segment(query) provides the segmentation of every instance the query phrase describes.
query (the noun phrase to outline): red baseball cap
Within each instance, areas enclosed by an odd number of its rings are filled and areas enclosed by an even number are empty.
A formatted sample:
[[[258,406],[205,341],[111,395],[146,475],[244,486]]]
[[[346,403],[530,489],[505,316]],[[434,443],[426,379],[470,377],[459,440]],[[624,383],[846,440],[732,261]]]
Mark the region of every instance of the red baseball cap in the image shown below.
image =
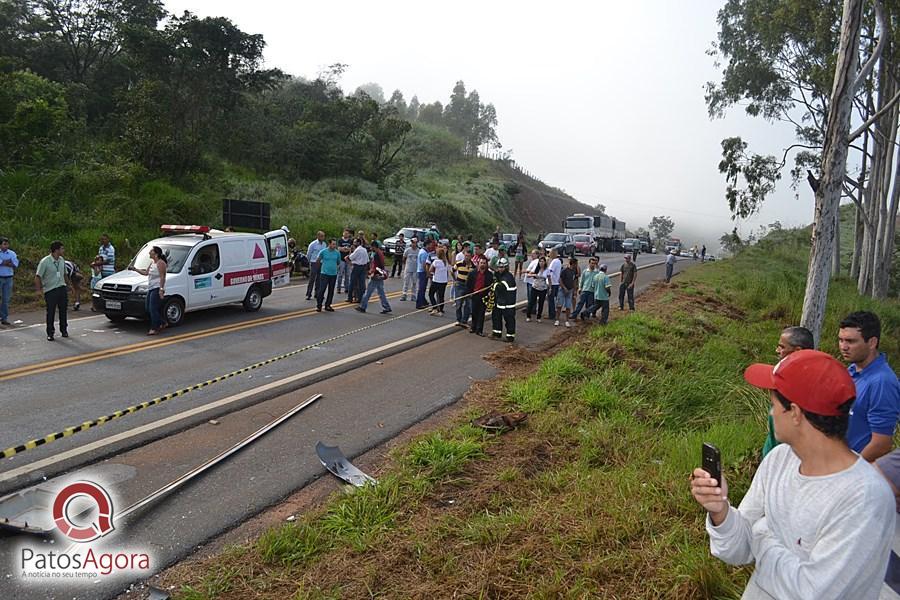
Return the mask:
[[[839,406],[854,398],[856,394],[855,386],[845,366],[829,354],[814,350],[800,350],[790,354],[774,366],[766,364],[753,364],[744,371],[745,381],[758,388],[765,389],[774,389],[787,399],[810,413],[826,416],[840,416],[845,414],[838,410]]]

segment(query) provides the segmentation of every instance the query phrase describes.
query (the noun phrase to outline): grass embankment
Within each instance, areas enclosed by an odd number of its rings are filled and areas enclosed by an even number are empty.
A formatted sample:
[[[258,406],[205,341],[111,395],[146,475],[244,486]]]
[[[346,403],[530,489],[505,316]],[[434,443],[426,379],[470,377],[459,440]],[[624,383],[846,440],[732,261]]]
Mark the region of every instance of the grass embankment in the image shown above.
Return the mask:
[[[476,385],[466,398],[466,418],[422,436],[395,452],[378,485],[335,497],[321,508],[269,531],[253,543],[232,547],[219,556],[177,568],[163,579],[179,586],[178,598],[430,598],[465,597],[738,598],[750,570],[730,568],[709,556],[700,510],[688,494],[688,472],[698,464],[701,441],[711,441],[720,447],[734,502],[744,495],[756,467],[765,434],[766,396],[744,384],[740,375],[748,362],[772,360],[779,329],[798,320],[803,288],[805,257],[803,235],[782,234],[779,244],[761,244],[731,260],[696,268],[680,275],[672,286],[659,285],[638,303],[641,312],[617,318],[608,327],[593,327],[541,354],[515,349],[494,356],[505,366],[505,377]],[[884,320],[883,350],[897,357],[900,305],[859,299],[850,282],[836,281],[832,290],[823,348],[834,352],[837,322],[848,310],[875,309]],[[526,426],[503,435],[485,434],[467,421],[492,409],[528,411]]]
[[[98,247],[99,235],[108,233],[117,249],[118,266],[122,269],[145,242],[158,236],[162,223],[191,223],[221,226],[221,198],[249,199],[272,203],[272,228],[287,224],[300,244],[310,242],[319,228],[336,237],[345,226],[389,236],[403,226],[435,222],[447,233],[472,234],[483,240],[500,224],[506,231],[517,231],[521,225],[532,235],[540,229],[550,229],[579,205],[574,200],[536,182],[525,191],[499,163],[483,159],[462,159],[437,166],[422,167],[399,188],[384,189],[359,178],[324,179],[317,182],[270,180],[237,166],[220,164],[213,171],[178,183],[150,178],[134,165],[78,164],[41,174],[19,171],[0,172],[0,234],[9,238],[22,263],[16,277],[15,303],[35,301],[31,281],[38,260],[46,254],[50,241],[59,239],[65,242],[67,257],[76,261],[86,273]],[[551,204],[556,214],[545,205],[522,216],[520,192]]]

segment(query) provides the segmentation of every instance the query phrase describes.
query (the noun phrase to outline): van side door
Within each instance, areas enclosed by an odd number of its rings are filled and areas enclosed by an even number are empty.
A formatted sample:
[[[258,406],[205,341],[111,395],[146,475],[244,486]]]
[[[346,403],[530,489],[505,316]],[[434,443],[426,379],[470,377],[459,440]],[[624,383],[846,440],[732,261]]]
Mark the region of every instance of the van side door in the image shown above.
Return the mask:
[[[188,310],[210,306],[221,301],[224,287],[221,260],[218,242],[204,242],[195,248],[189,267]]]
[[[265,234],[267,246],[270,269],[270,273],[273,288],[285,286],[290,283],[290,259],[288,251],[287,236],[285,230],[279,229]]]

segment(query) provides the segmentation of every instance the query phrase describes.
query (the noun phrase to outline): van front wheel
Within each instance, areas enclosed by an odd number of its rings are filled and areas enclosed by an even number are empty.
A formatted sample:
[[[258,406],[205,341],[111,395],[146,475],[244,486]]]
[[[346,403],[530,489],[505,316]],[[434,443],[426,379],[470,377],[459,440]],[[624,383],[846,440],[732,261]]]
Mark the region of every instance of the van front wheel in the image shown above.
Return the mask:
[[[184,302],[178,298],[169,298],[164,301],[162,312],[167,325],[173,327],[177,326],[182,322],[184,314]]]
[[[263,297],[261,291],[258,286],[252,286],[248,291],[243,303],[244,309],[249,312],[256,312],[262,307]]]

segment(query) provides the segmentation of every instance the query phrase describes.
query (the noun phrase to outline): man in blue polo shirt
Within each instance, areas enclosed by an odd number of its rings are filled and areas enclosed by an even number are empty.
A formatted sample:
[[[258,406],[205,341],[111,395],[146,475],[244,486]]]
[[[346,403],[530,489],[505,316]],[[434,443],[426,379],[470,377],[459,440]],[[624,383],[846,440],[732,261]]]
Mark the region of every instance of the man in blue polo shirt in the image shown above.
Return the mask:
[[[839,347],[844,360],[850,363],[849,372],[856,387],[856,399],[851,410],[847,438],[849,447],[871,463],[892,449],[892,440],[900,410],[900,383],[887,362],[886,356],[879,349],[881,326],[879,318],[872,312],[853,312],[840,322]]]

